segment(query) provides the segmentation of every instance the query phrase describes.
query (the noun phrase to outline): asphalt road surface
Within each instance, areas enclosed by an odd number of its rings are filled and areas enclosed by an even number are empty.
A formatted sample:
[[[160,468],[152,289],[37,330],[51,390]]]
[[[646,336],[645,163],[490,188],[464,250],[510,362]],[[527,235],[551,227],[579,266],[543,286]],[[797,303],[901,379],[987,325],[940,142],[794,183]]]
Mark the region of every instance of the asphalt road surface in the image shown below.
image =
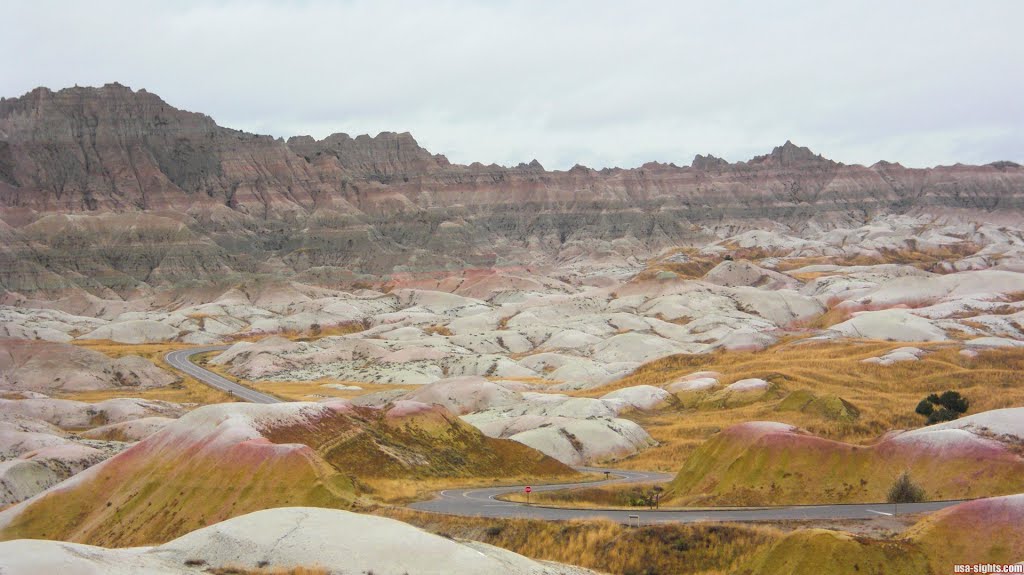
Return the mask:
[[[192,348],[170,352],[164,357],[169,365],[193,377],[206,385],[231,394],[247,402],[266,404],[282,402],[282,400],[241,385],[194,364],[190,361],[190,357],[197,354],[215,351],[225,350],[229,346],[219,345]]]
[[[618,510],[557,508],[502,501],[496,497],[513,492],[521,492],[524,486],[506,487],[453,489],[440,492],[434,499],[408,505],[413,509],[451,515],[499,518],[528,518],[548,520],[607,518],[624,523],[643,524],[708,521],[729,522],[792,520],[867,519],[903,514],[935,511],[961,502],[959,501],[918,503],[895,506],[891,504],[842,504],[748,508],[709,508],[686,510]],[[249,402],[268,404],[283,402],[277,398],[238,384],[194,364],[190,360],[190,356],[211,351],[224,350],[229,346],[220,345],[191,348],[172,352],[166,355],[166,363],[203,383]],[[531,486],[533,493],[578,487],[606,485],[622,483],[664,482],[672,478],[670,474],[591,468],[580,468],[587,472],[607,472],[614,476],[606,480],[591,482]]]
[[[523,518],[558,520],[607,518],[618,522],[647,525],[658,523],[679,523],[705,521],[723,522],[768,521],[812,519],[820,520],[839,519],[870,519],[893,515],[934,511],[956,504],[960,501],[892,505],[888,504],[860,504],[785,506],[754,508],[708,508],[687,510],[609,509],[586,509],[543,507],[499,500],[498,496],[512,492],[523,492],[523,487],[507,487],[444,490],[433,500],[414,503],[408,506],[414,509],[452,515],[500,518]],[[580,471],[606,471],[620,477],[598,482],[536,486],[531,486],[533,493],[576,487],[606,485],[613,483],[663,482],[672,478],[669,474],[585,468]]]

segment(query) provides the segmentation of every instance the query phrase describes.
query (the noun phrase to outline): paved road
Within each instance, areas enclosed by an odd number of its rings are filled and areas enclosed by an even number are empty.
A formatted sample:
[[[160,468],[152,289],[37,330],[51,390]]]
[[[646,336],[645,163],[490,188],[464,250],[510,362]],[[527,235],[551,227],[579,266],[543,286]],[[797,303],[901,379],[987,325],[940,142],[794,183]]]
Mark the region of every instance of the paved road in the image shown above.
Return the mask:
[[[440,492],[433,500],[414,503],[409,507],[419,510],[452,515],[501,518],[516,517],[552,520],[607,518],[625,523],[638,521],[642,524],[677,522],[716,521],[734,522],[749,521],[816,519],[869,519],[892,515],[897,510],[890,504],[821,505],[754,508],[722,508],[683,510],[616,510],[576,509],[541,507],[497,500],[497,496],[522,490],[522,487],[453,489]],[[166,354],[168,364],[210,386],[233,394],[246,401],[257,403],[280,403],[280,399],[245,387],[191,363],[190,357],[197,354],[226,349],[227,345],[190,348]],[[580,468],[588,472],[609,472],[616,477],[596,482],[532,486],[533,493],[577,487],[607,485],[616,483],[663,482],[672,478],[670,474],[591,468]],[[936,511],[960,502],[954,501],[899,505],[898,514]]]
[[[498,495],[523,491],[521,487],[457,489],[443,491],[433,500],[413,503],[409,507],[419,510],[452,515],[500,518],[527,518],[553,520],[608,518],[623,523],[679,523],[705,521],[738,522],[755,521],[814,519],[868,519],[890,516],[895,512],[899,514],[935,511],[956,504],[960,501],[900,504],[897,511],[892,504],[876,504],[785,506],[757,508],[719,508],[684,510],[612,510],[541,507],[497,500]],[[581,471],[607,471],[620,477],[605,481],[586,483],[539,486],[531,486],[534,493],[576,487],[638,482],[665,482],[673,476],[667,474],[584,468]]]
[[[190,360],[190,356],[202,353],[227,349],[228,346],[218,345],[185,349],[168,353],[165,358],[169,365],[195,378],[203,383],[219,390],[227,392],[248,402],[265,404],[282,402],[282,400],[267,394],[262,393],[241,385],[194,364]]]

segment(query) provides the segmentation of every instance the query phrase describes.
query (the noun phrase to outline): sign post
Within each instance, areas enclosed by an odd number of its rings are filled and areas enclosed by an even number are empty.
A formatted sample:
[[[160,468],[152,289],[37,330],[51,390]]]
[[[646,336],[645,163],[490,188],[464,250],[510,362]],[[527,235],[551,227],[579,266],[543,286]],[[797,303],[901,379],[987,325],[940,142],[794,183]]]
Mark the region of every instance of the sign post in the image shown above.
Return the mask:
[[[527,504],[529,504],[530,500],[530,494],[532,490],[531,486],[527,486],[523,489],[526,494],[527,500]]]

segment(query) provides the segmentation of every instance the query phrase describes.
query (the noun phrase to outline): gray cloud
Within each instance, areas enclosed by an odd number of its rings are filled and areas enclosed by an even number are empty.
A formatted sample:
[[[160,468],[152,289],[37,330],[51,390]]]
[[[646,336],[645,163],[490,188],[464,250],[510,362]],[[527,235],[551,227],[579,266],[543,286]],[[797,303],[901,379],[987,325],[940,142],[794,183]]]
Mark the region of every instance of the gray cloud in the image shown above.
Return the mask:
[[[629,167],[653,160],[685,164],[697,153],[711,153],[733,160],[746,159],[790,139],[840,161],[870,164],[884,158],[911,166],[1024,159],[1024,108],[1017,103],[1024,88],[1024,43],[1018,37],[1024,2],[998,1],[725,2],[475,1],[408,2],[370,1],[63,2],[40,0],[7,5],[0,94],[15,97],[37,86],[98,85],[113,81],[158,93],[172,105],[209,114],[222,125],[276,135],[411,131],[424,146],[456,161],[512,164],[536,158],[551,169],[576,164]]]

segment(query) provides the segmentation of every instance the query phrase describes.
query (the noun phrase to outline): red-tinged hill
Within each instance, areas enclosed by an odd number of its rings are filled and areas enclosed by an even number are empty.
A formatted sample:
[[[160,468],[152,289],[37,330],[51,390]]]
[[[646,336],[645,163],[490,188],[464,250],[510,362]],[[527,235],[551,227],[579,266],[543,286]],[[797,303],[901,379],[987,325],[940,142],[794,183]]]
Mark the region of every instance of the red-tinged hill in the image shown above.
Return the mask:
[[[889,435],[873,445],[854,445],[817,437],[790,425],[771,422],[751,422],[730,427],[707,441],[686,462],[670,486],[672,502],[678,504],[706,503],[729,504],[781,504],[839,502],[883,502],[893,482],[904,470],[924,489],[928,498],[935,500],[962,499],[1010,494],[1024,491],[1024,460],[1018,451],[1024,431],[1019,422],[1024,420],[1024,408],[989,411],[945,424]]]
[[[954,564],[1001,564],[1016,563],[1024,559],[1024,494],[976,500],[957,505],[935,513],[914,526],[908,533],[908,537],[928,549],[933,570],[938,573],[950,573]]]
[[[452,479],[568,476],[575,472],[562,464],[518,443],[488,438],[441,408],[406,401],[384,409],[355,407],[345,402],[261,405],[233,403],[201,407],[124,452],[27,501],[0,512],[0,539],[44,538],[114,546],[129,546],[166,541],[203,526],[260,509],[289,506],[351,508],[360,494],[361,486],[382,478]]]
[[[823,573],[834,575],[884,574],[889,575],[942,575],[954,572],[954,565],[975,564],[1004,565],[1016,563],[1024,557],[1024,502],[1024,494],[969,501],[941,510],[921,520],[899,538],[876,539],[842,532],[819,529],[797,530],[789,533],[759,553],[742,569],[738,570],[739,575],[817,575]]]

